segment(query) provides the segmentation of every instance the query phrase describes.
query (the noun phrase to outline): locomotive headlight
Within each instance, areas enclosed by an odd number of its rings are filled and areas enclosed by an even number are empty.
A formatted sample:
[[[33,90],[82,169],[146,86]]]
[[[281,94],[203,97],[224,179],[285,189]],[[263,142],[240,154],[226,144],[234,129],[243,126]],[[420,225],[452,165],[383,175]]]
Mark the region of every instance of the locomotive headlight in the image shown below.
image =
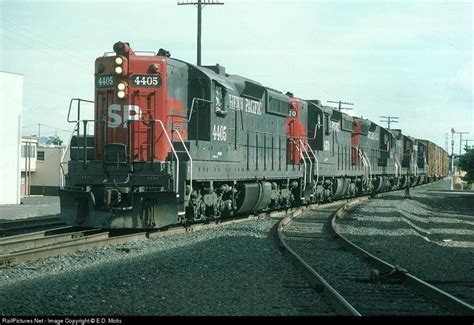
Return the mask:
[[[118,56],[118,57],[115,58],[115,64],[117,65],[121,65],[123,62],[124,61],[123,58]]]
[[[115,73],[118,74],[122,74],[123,70],[123,68],[119,66],[115,67]]]
[[[117,97],[121,99],[125,98],[126,94],[127,93],[123,90],[119,90],[117,93]]]
[[[117,86],[117,89],[120,91],[124,91],[126,87],[126,84],[124,82],[120,82]]]

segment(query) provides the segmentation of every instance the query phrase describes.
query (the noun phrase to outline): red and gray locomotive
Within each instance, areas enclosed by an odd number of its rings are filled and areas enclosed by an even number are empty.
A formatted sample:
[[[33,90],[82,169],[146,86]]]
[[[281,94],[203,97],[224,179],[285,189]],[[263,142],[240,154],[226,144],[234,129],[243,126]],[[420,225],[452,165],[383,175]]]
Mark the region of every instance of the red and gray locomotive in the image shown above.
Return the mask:
[[[164,49],[153,55],[135,53],[127,43],[119,42],[113,46],[114,51],[97,59],[95,65],[94,119],[82,119],[79,107],[75,132],[70,144],[70,159],[67,165],[66,186],[60,190],[61,214],[69,224],[87,227],[120,228],[160,228],[183,222],[215,219],[231,215],[285,208],[297,205],[327,201],[418,185],[446,174],[446,153],[436,145],[403,135],[400,130],[388,130],[366,119],[353,117],[321,104],[320,100],[302,100],[289,93],[283,93],[241,76],[227,74],[222,66],[197,66],[172,58]],[[439,153],[431,156],[428,150]]]

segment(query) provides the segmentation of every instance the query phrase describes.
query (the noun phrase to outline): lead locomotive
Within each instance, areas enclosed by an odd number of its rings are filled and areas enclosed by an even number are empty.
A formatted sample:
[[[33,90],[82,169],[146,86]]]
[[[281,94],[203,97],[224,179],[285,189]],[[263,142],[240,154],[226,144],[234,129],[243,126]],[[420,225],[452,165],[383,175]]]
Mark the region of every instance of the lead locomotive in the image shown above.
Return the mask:
[[[170,57],[169,52],[160,49],[157,55],[140,55],[132,50],[128,43],[117,42],[114,46],[114,53],[98,58],[95,64],[94,120],[82,120],[79,107],[75,132],[70,144],[70,158],[65,187],[60,190],[61,214],[69,224],[88,227],[117,228],[160,228],[181,222],[212,219],[255,211],[269,210],[403,188],[408,184],[414,186],[447,174],[447,152],[430,142],[419,140],[403,135],[400,130],[388,130],[366,119],[352,117],[326,106],[317,100],[303,100],[267,87],[243,77],[227,74],[222,66],[196,66]]]

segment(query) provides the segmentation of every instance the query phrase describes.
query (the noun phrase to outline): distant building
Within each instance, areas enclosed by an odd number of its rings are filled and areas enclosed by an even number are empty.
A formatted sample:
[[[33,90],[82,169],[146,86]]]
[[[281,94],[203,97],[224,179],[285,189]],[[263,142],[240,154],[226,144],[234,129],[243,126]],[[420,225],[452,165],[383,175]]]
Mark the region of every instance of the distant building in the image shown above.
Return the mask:
[[[20,166],[21,170],[21,196],[27,196],[32,195],[31,190],[32,179],[34,174],[36,173],[37,157],[36,153],[37,151],[38,142],[37,138],[33,137],[22,137],[21,142],[21,146],[20,150],[21,154]]]
[[[65,184],[63,184],[63,175],[61,169],[61,160],[67,148],[65,147],[54,146],[56,147],[38,147],[36,159],[36,172],[32,175],[31,184],[31,195],[58,195],[58,189]],[[63,164],[64,172],[67,172],[67,164]]]
[[[0,107],[3,115],[0,121],[0,178],[1,182],[0,189],[0,204],[20,204],[20,154],[21,132],[21,120],[23,105],[23,75],[0,71]]]

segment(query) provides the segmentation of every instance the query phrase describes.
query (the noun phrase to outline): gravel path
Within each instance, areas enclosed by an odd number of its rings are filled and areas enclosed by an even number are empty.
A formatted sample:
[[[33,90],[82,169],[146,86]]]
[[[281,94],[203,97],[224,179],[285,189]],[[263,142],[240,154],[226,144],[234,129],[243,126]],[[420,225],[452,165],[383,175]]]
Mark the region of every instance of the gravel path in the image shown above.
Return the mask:
[[[435,187],[439,189],[449,189],[450,181],[446,180],[436,184],[412,190],[412,199],[403,199],[405,192],[399,191],[386,194],[353,209],[347,219],[343,220],[339,227],[339,231],[364,248],[392,264],[401,266],[416,276],[433,284],[474,305],[474,195],[457,195],[429,192]]]
[[[0,315],[121,315],[312,315],[331,314],[331,309],[308,285],[300,274],[275,247],[270,231],[277,221],[273,220],[256,220],[203,231],[196,233],[152,240],[147,240],[28,263],[19,268],[0,270]]]

